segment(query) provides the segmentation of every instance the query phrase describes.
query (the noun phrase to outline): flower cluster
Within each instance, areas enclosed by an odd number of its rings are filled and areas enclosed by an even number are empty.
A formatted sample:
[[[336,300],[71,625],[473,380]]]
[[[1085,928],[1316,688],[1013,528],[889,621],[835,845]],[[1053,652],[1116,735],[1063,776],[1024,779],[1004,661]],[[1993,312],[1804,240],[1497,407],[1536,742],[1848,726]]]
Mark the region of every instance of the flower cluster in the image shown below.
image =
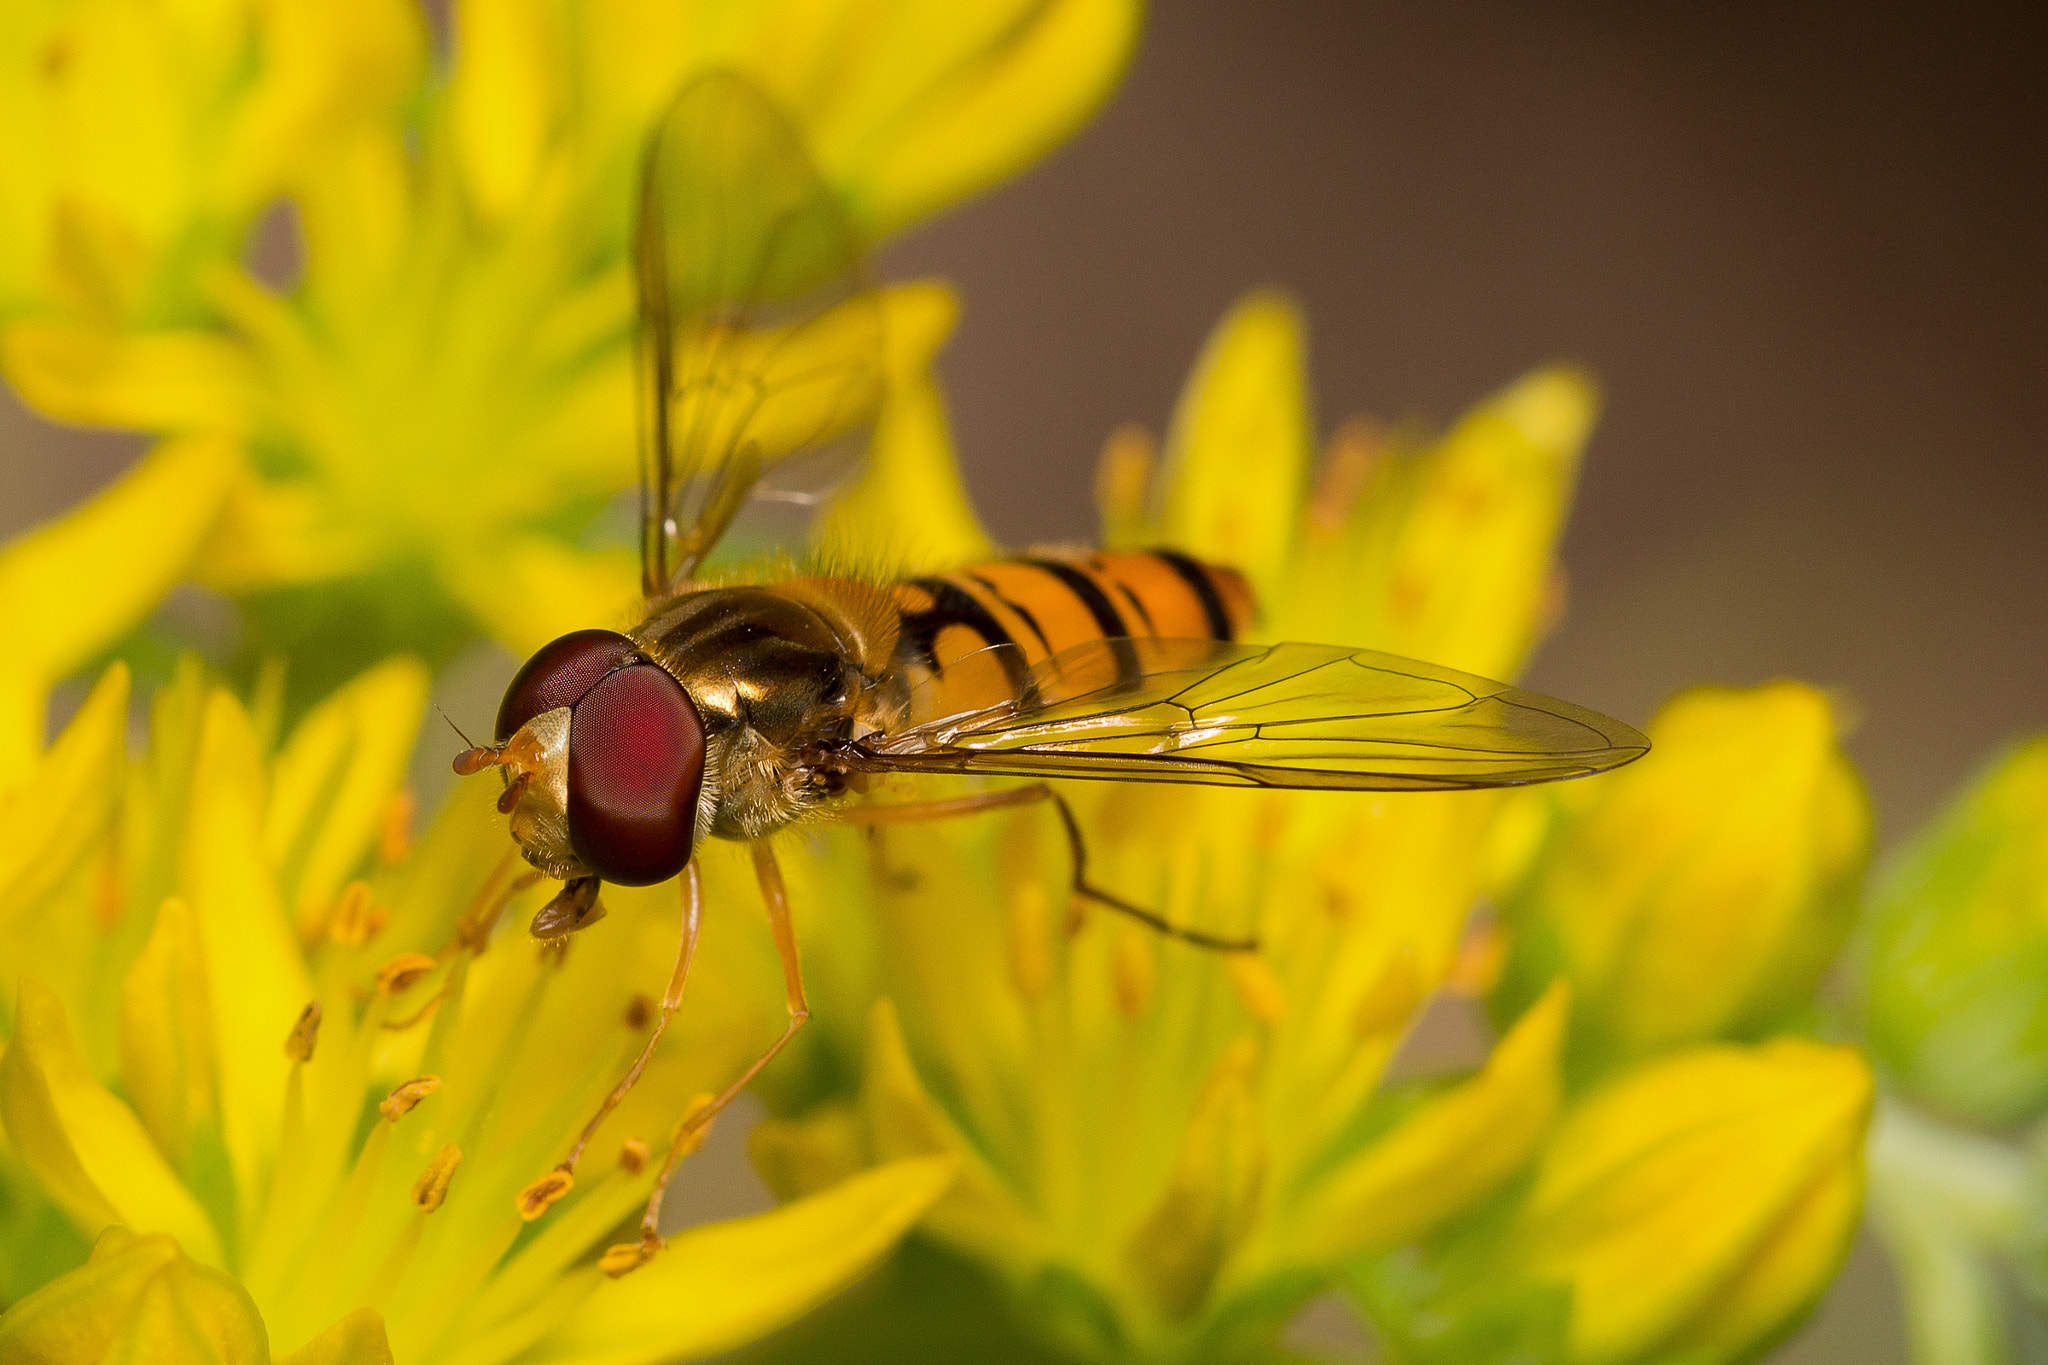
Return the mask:
[[[946,1153],[964,1172],[923,1223],[930,1238],[995,1273],[1014,1315],[1077,1360],[1209,1359],[1257,1351],[1317,1292],[1343,1290],[1407,1359],[1745,1359],[1795,1323],[1833,1273],[1857,1220],[1870,1075],[1853,1049],[1788,1036],[1841,936],[1868,842],[1868,816],[1820,695],[1783,683],[1751,692],[1689,694],[1657,721],[1652,755],[1625,772],[1535,797],[1104,789],[1075,793],[1095,879],[1191,928],[1261,937],[1257,956],[1206,953],[1070,899],[1067,848],[1052,817],[1028,810],[869,845],[829,832],[818,843],[844,886],[868,863],[864,914],[837,916],[814,956],[866,964],[872,991],[857,1086],[783,1087],[780,1118],[755,1132],[756,1164],[785,1195],[819,1188],[870,1161]],[[1513,674],[1558,608],[1553,552],[1595,400],[1583,375],[1543,370],[1491,398],[1438,438],[1343,425],[1314,470],[1300,323],[1285,299],[1259,294],[1224,319],[1189,383],[1161,452],[1144,432],[1125,430],[1106,446],[1098,485],[1108,544],[1173,543],[1246,568],[1265,599],[1264,636],[1352,640],[1498,675]],[[984,539],[921,444],[884,442],[855,505],[870,536],[921,534],[958,547]],[[1431,1001],[1490,989],[1502,1032],[1490,1057],[1468,1074],[1390,1082],[1388,1069]],[[1490,889],[1502,908],[1491,934],[1467,932],[1474,899]],[[819,1027],[845,1034],[857,1018],[835,1011]]]
[[[2040,958],[2048,949],[2048,751],[2020,746],[1911,846],[1865,906],[1872,821],[1827,695],[1795,682],[1681,694],[1650,726],[1656,751],[1627,771],[1547,790],[1375,796],[1101,786],[1071,793],[1095,880],[1189,928],[1260,939],[1257,954],[1208,952],[1075,900],[1069,843],[1042,806],[864,836],[826,824],[780,840],[817,1017],[761,1082],[772,1112],[749,1146],[781,1209],[677,1232],[664,1255],[618,1279],[603,1270],[695,1096],[721,1086],[781,1030],[781,982],[746,860],[721,846],[699,855],[710,919],[684,1010],[557,1207],[528,1221],[515,1196],[556,1161],[641,1046],[675,946],[675,890],[606,891],[606,922],[546,951],[523,933],[545,891],[524,879],[486,791],[470,786],[421,822],[404,783],[433,670],[479,634],[516,648],[621,614],[635,577],[606,521],[631,472],[627,205],[648,120],[688,73],[737,68],[786,108],[860,233],[872,242],[1018,169],[1068,134],[1108,95],[1138,29],[1132,1],[458,4],[444,51],[405,0],[348,7],[52,0],[0,36],[0,292],[0,370],[42,412],[165,438],[119,485],[0,552],[13,665],[0,680],[0,1039],[0,1359],[350,1362],[655,1362],[738,1348],[882,1266],[870,1285],[749,1358],[838,1358],[855,1337],[900,1357],[1009,1341],[1038,1358],[1096,1362],[1275,1358],[1303,1304],[1336,1297],[1405,1361],[1609,1365],[1752,1360],[1804,1317],[1857,1226],[1873,1086],[1860,1035],[1887,1085],[1871,1156],[1878,1224],[1899,1252],[1926,1359],[1993,1359],[1998,1265],[2038,1292],[2044,1186],[2005,1135],[2048,1108]],[[1218,326],[1164,435],[1118,431],[1098,470],[1104,543],[1172,546],[1244,569],[1262,599],[1261,637],[1349,642],[1512,677],[1562,610],[1556,547],[1597,399],[1578,371],[1539,370],[1436,433],[1349,421],[1319,446],[1294,306],[1260,293]],[[821,560],[941,568],[992,549],[963,488],[932,363],[956,310],[942,285],[887,289],[887,388],[866,473],[813,528]],[[248,627],[248,657],[185,663],[136,700],[120,644],[181,580],[231,593]],[[284,214],[304,253],[289,282],[247,264]],[[1817,988],[1852,931],[1853,1019],[1832,1018]],[[1422,1067],[1416,1041],[1449,1026],[1475,1039],[1456,1068]],[[46,748],[51,690],[70,682],[84,700]]]

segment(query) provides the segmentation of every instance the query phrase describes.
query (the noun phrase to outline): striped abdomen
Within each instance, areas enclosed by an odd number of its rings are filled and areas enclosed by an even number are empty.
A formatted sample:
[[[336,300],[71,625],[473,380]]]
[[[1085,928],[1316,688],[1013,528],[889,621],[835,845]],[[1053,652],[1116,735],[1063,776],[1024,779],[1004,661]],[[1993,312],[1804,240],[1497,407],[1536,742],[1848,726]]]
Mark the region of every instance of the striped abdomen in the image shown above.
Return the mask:
[[[920,694],[912,721],[975,710],[1028,695],[1030,671],[1055,654],[1089,642],[1135,638],[1232,640],[1248,627],[1255,607],[1249,586],[1238,572],[1164,550],[1144,552],[1052,552],[976,564],[945,574],[902,582],[891,590],[901,620],[895,655],[898,669]],[[1136,652],[1113,650],[1119,672],[1137,676]]]

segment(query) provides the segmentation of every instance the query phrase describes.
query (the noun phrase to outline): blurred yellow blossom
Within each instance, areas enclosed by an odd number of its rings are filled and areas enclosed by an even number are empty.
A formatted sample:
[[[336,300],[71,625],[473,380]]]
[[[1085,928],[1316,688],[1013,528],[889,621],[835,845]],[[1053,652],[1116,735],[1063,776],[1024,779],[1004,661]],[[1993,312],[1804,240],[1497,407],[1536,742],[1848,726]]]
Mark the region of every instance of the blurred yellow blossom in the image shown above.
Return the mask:
[[[2026,1120],[2048,1108],[2048,738],[2036,737],[1999,756],[1898,858],[1875,895],[1859,944],[1860,1008],[1874,1055],[1897,1085],[1938,1109],[1978,1123],[2003,1124]]]
[[[1573,1365],[1682,1360],[1707,1365],[1752,1359],[1802,1317],[1835,1273],[1856,1226],[1863,1188],[1862,1145],[1873,1094],[1868,1066],[1852,1048],[1783,1040],[1755,1047],[1716,1045],[1675,1052],[1591,1091],[1568,1110],[1551,1133],[1528,1180],[1501,1209],[1420,1255],[1390,1259],[1362,1274],[1361,1292],[1401,1326],[1394,1345],[1419,1361],[1558,1360]]]
[[[242,597],[257,643],[299,659],[290,686],[302,702],[395,647],[442,661],[480,626],[502,627],[523,583],[568,581],[610,613],[631,608],[636,577],[627,555],[604,548],[606,505],[633,482],[628,223],[643,134],[664,102],[693,71],[729,66],[755,81],[788,112],[862,236],[873,241],[1017,171],[1074,131],[1106,98],[1136,41],[1136,0],[1011,0],[983,6],[838,0],[823,4],[476,3],[456,5],[448,60],[430,54],[424,13],[400,0],[347,8],[237,3],[166,12],[137,0],[51,0],[11,27],[0,62],[0,106],[18,114],[0,172],[0,366],[31,405],[62,420],[230,436],[243,452],[221,529],[200,569],[207,581]],[[292,205],[304,247],[303,278],[279,294],[241,263],[259,215],[281,200]]]
[[[1756,1035],[1785,1023],[1810,1002],[1815,985],[1849,931],[1870,846],[1871,816],[1861,783],[1842,751],[1828,698],[1801,683],[1780,682],[1753,689],[1698,689],[1672,700],[1651,724],[1652,753],[1629,769],[1598,782],[1522,798],[1550,813],[1552,827],[1533,864],[1501,897],[1513,944],[1502,1000],[1509,1014],[1559,972],[1574,983],[1578,1044],[1590,1063],[1611,1063],[1686,1043]]]

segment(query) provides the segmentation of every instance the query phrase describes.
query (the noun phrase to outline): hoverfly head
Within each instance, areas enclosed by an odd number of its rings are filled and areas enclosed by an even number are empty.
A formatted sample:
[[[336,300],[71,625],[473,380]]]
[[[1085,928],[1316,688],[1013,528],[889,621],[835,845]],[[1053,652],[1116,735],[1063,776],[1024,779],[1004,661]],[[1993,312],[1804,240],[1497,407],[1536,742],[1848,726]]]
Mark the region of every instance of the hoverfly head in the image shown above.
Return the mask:
[[[510,814],[512,832],[529,862],[552,877],[591,877],[626,886],[655,884],[679,873],[691,856],[704,773],[705,731],[695,706],[681,684],[622,634],[594,629],[570,633],[543,647],[515,674],[498,712],[494,748],[472,749],[455,759],[456,772],[471,773],[496,765],[506,772],[507,786],[499,808]]]

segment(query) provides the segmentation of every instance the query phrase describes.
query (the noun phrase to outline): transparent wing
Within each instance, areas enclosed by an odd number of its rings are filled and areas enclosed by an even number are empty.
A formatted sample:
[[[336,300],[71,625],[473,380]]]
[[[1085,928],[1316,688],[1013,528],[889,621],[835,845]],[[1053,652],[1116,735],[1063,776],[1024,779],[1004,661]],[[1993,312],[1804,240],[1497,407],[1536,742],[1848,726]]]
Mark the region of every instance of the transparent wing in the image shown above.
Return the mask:
[[[799,501],[841,477],[850,462],[841,444],[857,449],[882,392],[882,309],[863,269],[859,243],[840,203],[815,170],[798,131],[760,89],[736,73],[717,70],[694,79],[669,106],[647,147],[636,228],[643,588],[658,597],[695,572],[752,493]]]
[[[1588,775],[1625,764],[1648,750],[1648,740],[1622,722],[1556,699],[1439,666],[1368,650],[1312,644],[1245,645],[1205,640],[1120,639],[1091,642],[1054,655],[1031,672],[1017,700],[927,722],[869,742],[860,757],[870,769],[1350,790],[1436,790],[1519,785]]]

